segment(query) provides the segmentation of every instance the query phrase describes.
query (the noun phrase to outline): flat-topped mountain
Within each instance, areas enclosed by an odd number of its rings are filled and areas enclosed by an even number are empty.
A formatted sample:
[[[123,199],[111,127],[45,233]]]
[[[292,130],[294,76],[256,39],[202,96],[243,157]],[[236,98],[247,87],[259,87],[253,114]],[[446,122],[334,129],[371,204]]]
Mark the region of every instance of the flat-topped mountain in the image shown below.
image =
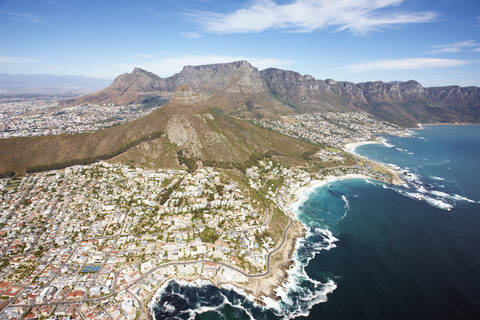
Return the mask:
[[[118,104],[141,103],[152,98],[169,99],[178,87],[186,84],[195,92],[206,97],[212,105],[238,117],[277,117],[283,114],[335,111],[343,112],[364,110],[382,119],[406,126],[414,126],[419,122],[480,122],[480,87],[467,87],[463,88],[456,86],[426,88],[414,80],[403,82],[385,82],[381,81],[358,83],[330,80],[319,80],[309,75],[302,75],[297,72],[271,68],[260,71],[244,60],[229,63],[194,66],[185,66],[182,71],[168,78],[161,78],[150,72],[137,68],[116,78],[109,87],[99,92],[76,99],[66,100],[63,104],[104,103],[113,103]]]

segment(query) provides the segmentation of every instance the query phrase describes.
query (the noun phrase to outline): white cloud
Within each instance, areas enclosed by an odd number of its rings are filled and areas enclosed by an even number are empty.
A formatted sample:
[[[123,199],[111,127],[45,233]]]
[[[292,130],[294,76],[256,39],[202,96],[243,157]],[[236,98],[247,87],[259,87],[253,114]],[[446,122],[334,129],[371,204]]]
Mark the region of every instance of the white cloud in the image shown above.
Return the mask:
[[[181,34],[184,38],[191,39],[197,39],[202,37],[202,35],[198,33],[194,32],[181,32]]]
[[[404,59],[389,59],[377,60],[359,64],[352,65],[346,68],[354,72],[375,71],[398,70],[421,69],[431,68],[448,67],[455,67],[464,65],[469,63],[469,61],[454,59],[426,58],[408,58]]]
[[[472,51],[479,52],[480,52],[480,46],[479,48],[476,48]]]
[[[239,9],[230,13],[196,12],[194,16],[206,31],[223,34],[232,33],[253,33],[260,32],[270,29],[280,29],[297,32],[308,32],[327,27],[335,27],[337,31],[349,30],[355,33],[364,33],[384,27],[398,24],[432,22],[438,15],[431,11],[412,12],[393,10],[393,7],[397,8],[404,2],[401,0],[297,0],[284,4],[278,4],[271,0],[254,0],[249,7]]]
[[[33,63],[38,62],[40,61],[36,59],[24,58],[15,57],[7,56],[0,56],[0,63],[3,64],[25,63]]]
[[[461,52],[463,48],[473,47],[479,45],[473,40],[465,40],[467,41],[462,41],[454,43],[442,45],[434,45],[431,47],[435,49],[429,52],[431,53],[452,53]]]
[[[43,18],[41,16],[34,14],[26,12],[14,12],[10,11],[0,10],[0,13],[10,16],[11,19],[17,21],[28,22],[41,23],[43,22]]]

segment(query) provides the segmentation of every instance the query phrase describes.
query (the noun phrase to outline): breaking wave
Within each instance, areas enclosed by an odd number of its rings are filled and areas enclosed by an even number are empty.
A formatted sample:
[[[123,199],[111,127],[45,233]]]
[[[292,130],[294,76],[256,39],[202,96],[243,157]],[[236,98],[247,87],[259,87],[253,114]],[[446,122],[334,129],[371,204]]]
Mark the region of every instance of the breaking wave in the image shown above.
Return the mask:
[[[349,202],[346,196],[344,195],[341,196],[341,197],[345,204],[344,209],[345,207],[345,210],[344,215],[338,220],[343,220],[347,215],[348,211],[349,213],[350,206]]]

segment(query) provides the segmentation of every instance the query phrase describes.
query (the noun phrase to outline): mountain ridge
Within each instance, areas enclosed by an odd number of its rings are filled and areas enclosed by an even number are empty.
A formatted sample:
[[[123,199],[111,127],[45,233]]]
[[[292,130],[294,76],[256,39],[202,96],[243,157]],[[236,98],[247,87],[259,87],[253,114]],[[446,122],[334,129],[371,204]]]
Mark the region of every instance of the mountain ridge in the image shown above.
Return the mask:
[[[194,91],[209,96],[209,101],[217,107],[239,117],[273,118],[286,114],[335,111],[339,112],[366,111],[384,120],[411,127],[421,122],[480,122],[480,88],[452,86],[425,88],[416,80],[387,82],[377,81],[355,83],[346,81],[324,80],[317,79],[310,75],[303,75],[297,72],[275,68],[268,68],[260,71],[245,60],[235,62],[184,67],[180,72],[166,78],[162,78],[146,70],[136,68],[130,73],[125,73],[117,77],[110,86],[99,92],[76,99],[64,100],[65,105],[88,103],[112,103],[119,104],[140,103],[146,98],[158,97],[170,99],[178,86],[186,84]]]
[[[201,164],[218,167],[244,170],[251,161],[265,156],[276,157],[278,161],[298,165],[306,165],[304,154],[309,154],[319,149],[317,145],[290,137],[255,125],[249,121],[238,119],[229,115],[222,110],[211,107],[206,103],[205,97],[191,90],[186,84],[176,90],[171,101],[161,108],[143,117],[119,125],[88,133],[27,137],[17,137],[6,139],[0,139],[0,176],[22,175],[26,173],[64,168],[71,165],[88,164],[101,160],[109,160],[137,166],[156,168],[187,168],[192,170]]]

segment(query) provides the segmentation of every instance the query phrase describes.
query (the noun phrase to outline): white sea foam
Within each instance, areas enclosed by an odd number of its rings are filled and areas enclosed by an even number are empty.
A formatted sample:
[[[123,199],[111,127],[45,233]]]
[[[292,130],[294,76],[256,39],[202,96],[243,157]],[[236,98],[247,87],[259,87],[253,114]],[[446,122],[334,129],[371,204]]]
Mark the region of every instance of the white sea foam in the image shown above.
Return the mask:
[[[331,231],[327,229],[322,229],[316,228],[316,231],[322,235],[323,239],[327,245],[326,246],[316,247],[315,248],[315,249],[322,250],[329,250],[336,247],[335,242],[336,242],[339,240],[335,237],[334,237]]]
[[[447,198],[451,196],[447,193],[441,191],[433,190],[434,191],[430,191],[430,193],[436,196],[441,197]]]
[[[431,176],[432,179],[440,181],[444,181],[445,179],[441,177],[435,176]]]
[[[241,309],[246,313],[250,320],[254,320],[254,318],[248,309],[243,307],[240,303],[234,304],[219,290],[218,294],[222,297],[222,301],[220,304],[212,306],[202,306],[199,301],[196,306],[185,311],[189,313],[189,320],[193,320],[196,319],[197,315],[212,311],[217,313],[221,316],[222,315],[220,310],[226,305],[229,305],[236,308]],[[229,290],[236,291],[239,289],[230,287],[229,286]],[[247,295],[244,296],[247,298]]]
[[[189,309],[187,312],[189,313],[189,317],[188,320],[195,320],[198,314],[200,314],[211,311],[215,312],[220,316],[222,316],[221,312],[218,310],[224,306],[223,302],[222,305],[218,306],[218,308],[217,310],[217,307],[200,307],[197,309]]]
[[[393,148],[394,146],[394,145],[390,143],[387,139],[383,138],[380,139],[383,145],[389,148]]]
[[[255,319],[250,311],[242,306],[241,303],[233,303],[229,300],[227,296],[220,292],[220,294],[223,298],[223,302],[221,306],[222,307],[225,305],[229,305],[235,308],[237,308],[242,310],[246,313],[250,320],[255,320]],[[200,312],[198,313],[201,313],[206,312],[204,311]],[[252,299],[251,302],[253,302],[254,303]],[[236,289],[231,289],[234,290]]]
[[[345,203],[345,207],[344,205],[345,210],[344,215],[338,220],[343,220],[347,215],[348,211],[349,213],[350,206],[349,202],[346,196],[344,195],[340,196]]]
[[[424,197],[425,201],[434,206],[444,210],[450,211],[453,207],[453,205],[441,200],[437,199],[427,196]]]
[[[425,187],[421,185],[417,185],[417,191],[423,194],[428,193],[427,189]]]
[[[424,195],[420,193],[411,192],[407,192],[404,194],[414,199],[419,200],[423,200],[425,199]]]
[[[165,290],[168,286],[171,280],[163,283],[161,287],[157,289],[156,294],[155,292],[154,297],[156,298],[149,302],[149,307],[151,311],[152,315],[153,313],[153,308],[158,299],[161,295],[161,293],[165,291]]]
[[[422,200],[435,207],[445,210],[450,211],[453,207],[453,205],[445,201],[431,197],[423,193],[413,192],[404,192],[406,193],[399,192],[411,198],[418,200]]]
[[[195,306],[185,311],[189,314],[189,319],[195,319],[197,315],[210,311],[214,311],[216,312],[227,304],[234,307],[244,310],[251,320],[255,319],[249,310],[245,308],[240,304],[233,304],[220,290],[219,292],[220,296],[222,296],[223,300],[220,304],[212,306],[202,306],[199,301]],[[155,296],[157,297],[154,301],[158,301],[158,299],[172,281],[175,281],[180,286],[197,288],[201,288],[209,285],[213,285],[210,281],[201,279],[199,279],[192,281],[172,279],[164,283],[157,291]],[[240,295],[257,307],[261,307],[255,301],[253,296],[245,292],[241,289],[231,284],[223,284],[220,288],[233,291]],[[167,312],[171,313],[175,311],[175,307],[167,302],[164,302],[163,307]],[[172,293],[184,298],[187,302],[187,297],[177,292]],[[153,305],[154,302],[151,305],[151,310],[153,315]]]
[[[277,302],[270,299],[267,301],[267,305],[278,312],[283,318],[292,319],[301,316],[308,316],[311,308],[316,304],[327,301],[327,295],[335,290],[337,286],[333,280],[329,280],[323,283],[309,277],[304,269],[320,250],[329,250],[335,247],[335,242],[338,241],[328,229],[316,228],[312,232],[308,230],[306,239],[301,239],[297,241],[293,267],[288,270],[288,278],[276,291],[277,295],[281,297],[281,301]],[[308,238],[314,234],[321,235],[324,241],[317,243],[308,243],[313,248],[308,257],[303,257],[303,259],[298,256],[300,247],[304,245]],[[289,294],[293,292],[297,294],[294,302]],[[304,286],[304,282],[308,282],[313,288],[308,288]]]
[[[305,238],[298,239],[295,246],[294,261],[294,265],[287,271],[288,277],[284,283],[276,289],[276,294],[282,298],[280,302],[267,298],[265,302],[269,308],[277,311],[279,315],[285,318],[292,319],[301,316],[308,316],[309,312],[313,305],[327,301],[327,295],[336,289],[337,286],[333,280],[328,280],[325,284],[309,277],[305,270],[305,268],[318,252],[325,250],[329,250],[336,247],[335,242],[339,240],[328,229],[319,227],[313,228],[307,226],[307,233]],[[296,194],[296,201],[291,204],[290,208],[300,222],[302,221],[298,218],[301,213],[299,209],[304,202],[308,199],[312,192],[318,188],[337,180],[351,179],[360,178],[365,179],[366,177],[359,175],[348,175],[343,177],[329,177],[320,181],[313,181],[307,186],[299,190]],[[321,236],[322,241],[316,242],[308,242],[308,251],[301,250],[302,246],[307,245],[308,238]],[[309,254],[305,257],[299,257],[300,250],[304,254]],[[293,301],[289,293],[295,293],[295,301]],[[345,195],[341,198],[346,200]],[[309,284],[307,288],[305,282]]]
[[[417,183],[417,184],[421,183],[420,177],[418,175],[408,171],[409,170],[404,170],[402,173],[403,178],[409,182],[413,183]]]
[[[174,305],[170,304],[167,300],[163,305],[163,307],[168,313],[172,313],[175,312],[176,309]]]
[[[453,199],[462,201],[466,201],[471,203],[475,203],[476,201],[473,200],[463,196],[456,194],[455,193],[452,197]],[[477,202],[479,203],[480,203],[480,201]]]

